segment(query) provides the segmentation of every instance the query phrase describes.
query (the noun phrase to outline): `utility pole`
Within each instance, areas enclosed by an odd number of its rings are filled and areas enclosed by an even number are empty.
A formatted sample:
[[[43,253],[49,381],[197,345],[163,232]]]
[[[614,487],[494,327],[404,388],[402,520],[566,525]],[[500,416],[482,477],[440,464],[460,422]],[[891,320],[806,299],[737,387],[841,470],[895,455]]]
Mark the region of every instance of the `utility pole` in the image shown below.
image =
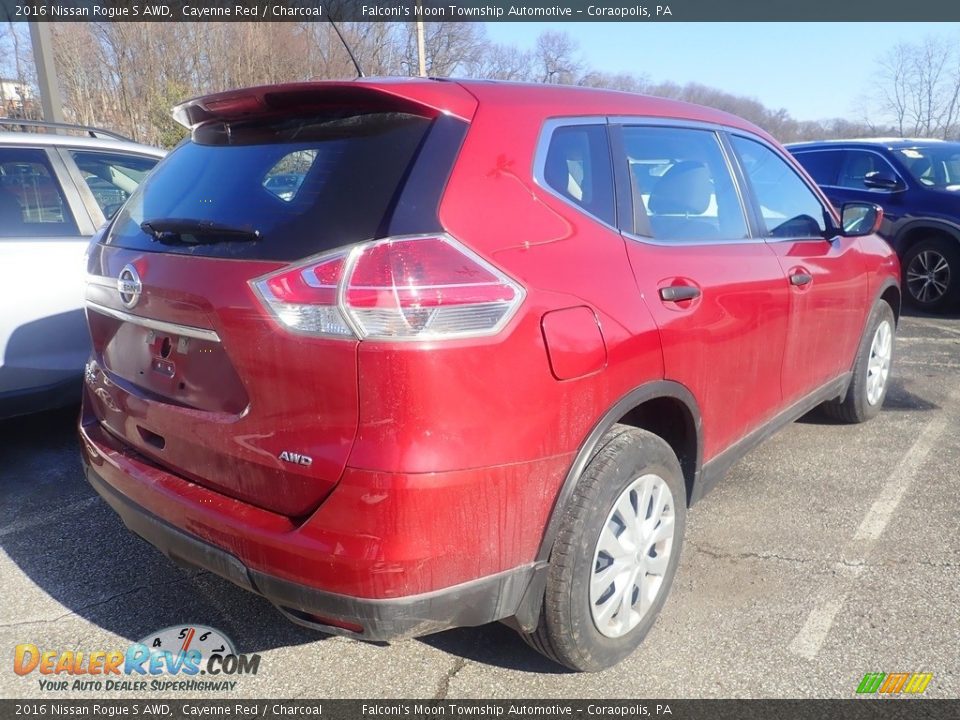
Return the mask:
[[[64,122],[61,97],[52,44],[52,39],[49,23],[31,22],[29,24],[34,60],[36,69],[44,119],[49,122]]]
[[[425,45],[424,24],[422,20],[417,20],[416,25],[418,52],[419,74],[420,77],[427,77],[426,66]]]

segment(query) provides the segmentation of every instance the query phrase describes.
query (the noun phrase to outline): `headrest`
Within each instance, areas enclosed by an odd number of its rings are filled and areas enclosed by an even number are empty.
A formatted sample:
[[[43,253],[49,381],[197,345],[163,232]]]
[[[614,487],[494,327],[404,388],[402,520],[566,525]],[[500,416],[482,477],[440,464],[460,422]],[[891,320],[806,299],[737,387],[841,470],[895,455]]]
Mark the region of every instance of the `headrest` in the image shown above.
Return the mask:
[[[649,199],[649,210],[655,214],[672,214],[701,215],[708,209],[713,191],[713,186],[710,172],[703,163],[695,161],[683,161],[671,167],[654,186]]]

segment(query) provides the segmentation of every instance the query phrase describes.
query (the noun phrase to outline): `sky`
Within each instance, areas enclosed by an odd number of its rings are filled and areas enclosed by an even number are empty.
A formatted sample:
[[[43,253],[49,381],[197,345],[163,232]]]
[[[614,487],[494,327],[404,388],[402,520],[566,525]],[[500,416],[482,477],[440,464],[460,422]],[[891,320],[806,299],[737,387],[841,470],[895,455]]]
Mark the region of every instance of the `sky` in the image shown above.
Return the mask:
[[[584,61],[599,71],[645,73],[652,81],[697,82],[739,95],[753,97],[772,109],[786,108],[796,120],[815,120],[839,117],[860,121],[868,114],[860,107],[874,88],[877,61],[896,43],[921,41],[927,35],[948,35],[960,41],[959,23],[594,23],[495,23],[486,23],[489,39],[530,48],[543,30],[566,31],[578,41]]]

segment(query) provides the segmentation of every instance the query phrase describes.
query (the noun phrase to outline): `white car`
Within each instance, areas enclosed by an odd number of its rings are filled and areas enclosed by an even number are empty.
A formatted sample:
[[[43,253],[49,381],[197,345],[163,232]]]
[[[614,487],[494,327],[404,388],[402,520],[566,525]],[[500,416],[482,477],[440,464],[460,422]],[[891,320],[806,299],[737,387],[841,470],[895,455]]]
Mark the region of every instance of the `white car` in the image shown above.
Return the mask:
[[[98,227],[115,214],[144,177],[165,154],[162,150],[142,145],[101,129],[0,117],[0,419],[79,402],[80,380],[90,347],[83,309],[84,255],[90,239]]]

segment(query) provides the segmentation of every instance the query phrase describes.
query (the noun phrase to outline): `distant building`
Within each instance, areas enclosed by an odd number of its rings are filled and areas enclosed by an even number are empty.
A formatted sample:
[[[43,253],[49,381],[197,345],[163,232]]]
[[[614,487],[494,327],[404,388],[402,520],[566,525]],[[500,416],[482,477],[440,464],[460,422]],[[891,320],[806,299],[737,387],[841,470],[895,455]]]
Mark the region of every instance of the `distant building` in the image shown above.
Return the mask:
[[[34,104],[33,89],[27,84],[13,79],[0,78],[0,116],[17,117],[23,117],[30,106]]]

